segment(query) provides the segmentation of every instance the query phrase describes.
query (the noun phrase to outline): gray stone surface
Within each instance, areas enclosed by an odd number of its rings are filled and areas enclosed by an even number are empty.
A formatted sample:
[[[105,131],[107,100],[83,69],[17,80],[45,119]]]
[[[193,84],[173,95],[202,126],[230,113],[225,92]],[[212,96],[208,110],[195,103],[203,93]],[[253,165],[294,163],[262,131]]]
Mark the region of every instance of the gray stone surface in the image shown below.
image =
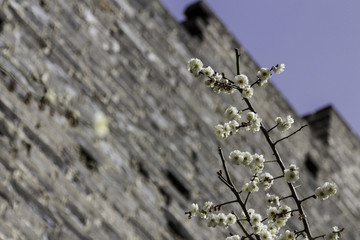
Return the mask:
[[[227,188],[217,180],[216,173],[221,168],[216,146],[221,145],[226,156],[234,149],[261,153],[271,159],[269,148],[260,134],[241,134],[220,142],[213,133],[213,126],[226,120],[221,115],[228,105],[244,106],[239,95],[216,95],[186,71],[186,63],[192,57],[201,58],[205,63],[230,76],[235,73],[234,48],[239,46],[243,50],[241,68],[247,76],[255,76],[259,67],[208,8],[202,2],[187,11],[187,20],[182,24],[175,21],[157,0],[84,0],[78,1],[22,0],[1,0],[0,5],[0,180],[0,239],[224,239],[228,231],[208,229],[205,222],[194,220],[188,221],[184,213],[192,203],[210,200],[218,203],[233,198]],[[256,91],[255,106],[268,128],[276,116],[292,114],[295,119],[295,128],[309,121],[310,126],[279,146],[279,151],[287,164],[294,162],[300,166],[302,175],[300,195],[306,197],[322,182],[332,180],[338,184],[339,192],[333,199],[322,203],[314,200],[306,204],[306,211],[314,232],[320,234],[327,231],[334,225],[346,228],[342,239],[359,239],[360,221],[359,186],[360,142],[332,107],[328,107],[304,118],[299,117],[278,91],[271,85]],[[110,135],[105,139],[98,139],[93,130],[93,115],[100,110],[110,119]],[[239,185],[248,180],[249,172],[240,168],[231,171]],[[50,91],[56,92],[57,102],[49,106],[44,99],[45,94]],[[253,206],[261,206],[262,199],[250,199]],[[282,136],[274,134],[274,139]]]

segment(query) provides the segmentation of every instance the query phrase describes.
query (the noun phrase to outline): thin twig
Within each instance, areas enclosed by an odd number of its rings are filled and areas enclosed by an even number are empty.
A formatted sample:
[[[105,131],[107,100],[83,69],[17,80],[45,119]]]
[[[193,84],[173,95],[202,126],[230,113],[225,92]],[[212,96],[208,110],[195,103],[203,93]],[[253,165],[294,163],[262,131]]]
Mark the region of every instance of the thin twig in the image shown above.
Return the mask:
[[[244,200],[244,204],[245,206],[251,193],[249,192],[246,197],[245,202]]]
[[[234,200],[226,202],[213,206],[215,207],[213,208],[218,208],[225,205],[233,203],[236,203],[237,201],[238,200]]]
[[[277,124],[268,130],[267,129],[268,133],[269,133],[279,125],[279,123]]]
[[[297,130],[289,135],[278,140],[274,142],[274,146],[275,145],[279,142],[284,140],[292,136],[303,129],[304,128],[308,126],[307,124],[306,124],[302,126]]]
[[[307,200],[312,198],[316,198],[315,194],[313,195],[312,195],[301,200],[299,201],[303,202]]]

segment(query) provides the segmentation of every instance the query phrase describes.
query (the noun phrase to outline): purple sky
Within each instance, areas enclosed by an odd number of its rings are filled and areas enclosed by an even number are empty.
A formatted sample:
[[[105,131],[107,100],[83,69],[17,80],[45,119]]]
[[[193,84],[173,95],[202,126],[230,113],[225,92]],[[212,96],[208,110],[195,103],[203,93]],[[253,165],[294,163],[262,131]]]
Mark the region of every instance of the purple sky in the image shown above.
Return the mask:
[[[300,1],[278,0],[258,0],[254,1],[228,0],[219,1],[215,0],[204,0],[207,4],[235,36],[238,40],[260,66],[269,67],[277,63],[286,63],[286,69],[284,73],[273,78],[273,82],[289,101],[300,116],[310,113],[329,104],[333,105],[338,112],[355,132],[360,137],[360,78],[357,74],[356,69],[360,70],[360,0],[354,0],[304,0]],[[183,12],[184,8],[195,0],[160,0],[178,20],[184,19]]]

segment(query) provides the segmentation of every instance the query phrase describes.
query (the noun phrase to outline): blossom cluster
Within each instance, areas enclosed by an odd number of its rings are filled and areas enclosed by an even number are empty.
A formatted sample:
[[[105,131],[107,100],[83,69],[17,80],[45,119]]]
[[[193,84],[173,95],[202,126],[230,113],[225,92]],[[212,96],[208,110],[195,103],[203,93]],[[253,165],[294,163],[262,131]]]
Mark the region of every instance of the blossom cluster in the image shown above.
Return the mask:
[[[188,71],[191,73],[196,77],[197,77],[201,74],[209,78],[205,81],[205,85],[211,88],[216,93],[224,92],[229,94],[234,92],[236,90],[233,86],[233,83],[227,79],[223,77],[223,75],[216,72],[209,66],[205,68],[201,60],[197,58],[193,58],[188,61]]]
[[[217,213],[219,214],[212,213],[215,211],[215,207],[213,203],[209,201],[207,201],[201,209],[199,208],[198,204],[194,203],[192,204],[191,209],[189,213],[189,219],[193,216],[197,216],[203,219],[207,219],[208,228],[209,227],[214,227],[218,226],[226,228],[230,225],[234,224],[235,223],[237,219],[235,215],[231,213],[226,214],[222,213]]]
[[[286,119],[287,120],[283,120],[281,117],[277,117],[275,120],[277,124],[277,129],[281,131],[285,131],[291,128],[291,127],[294,122],[294,120],[289,114]]]
[[[319,187],[315,190],[315,196],[319,199],[324,200],[328,199],[331,195],[334,195],[337,191],[337,187],[335,183],[324,182],[323,186]]]
[[[231,135],[235,134],[236,133],[240,130],[241,131],[249,131],[256,132],[260,130],[261,122],[262,120],[256,113],[252,112],[248,112],[246,115],[246,121],[240,121],[242,111],[238,110],[237,108],[233,106],[229,106],[225,111],[225,115],[230,121],[223,124],[219,124],[215,126],[215,133],[220,139],[224,139]]]
[[[247,98],[248,99],[252,97],[253,95],[253,88],[249,85],[249,81],[247,76],[243,74],[239,74],[241,75],[236,75],[234,78],[234,84],[241,89],[241,94],[243,98]]]
[[[205,85],[213,89],[213,91],[217,93],[224,92],[229,94],[234,92],[237,88],[240,90],[242,97],[248,99],[252,97],[254,91],[253,87],[249,83],[249,78],[244,74],[240,74],[235,76],[233,81],[226,78],[223,75],[216,72],[210,66],[204,67],[203,62],[197,58],[193,58],[188,61],[187,67],[189,72],[193,74],[196,78],[201,74],[209,78],[205,81]],[[268,68],[261,68],[257,73],[257,82],[259,86],[261,86],[268,82],[268,81],[272,75],[271,71],[277,74],[279,74],[283,72],[285,68],[285,64],[277,64],[270,69]]]
[[[267,207],[275,207],[280,206],[280,198],[277,196],[276,195],[267,193],[265,197],[265,200]]]
[[[272,186],[273,182],[273,176],[269,173],[264,173],[259,176],[261,177],[253,177],[253,179],[249,182],[244,184],[244,185],[242,188],[242,192],[246,193],[250,193],[259,191],[260,188],[266,191],[267,190]]]
[[[208,202],[205,202],[204,206],[200,209],[197,203],[193,203],[191,207],[189,218],[191,218],[193,216],[198,216],[198,217],[206,219],[207,218],[207,214],[212,212],[214,209],[214,204],[210,201],[206,201]]]
[[[264,167],[265,158],[260,154],[255,153],[253,155],[248,152],[242,152],[239,150],[235,150],[230,153],[229,158],[230,162],[235,165],[243,165],[251,170],[252,173],[261,173]]]
[[[299,172],[297,166],[293,164],[291,164],[289,168],[290,169],[285,169],[284,172],[284,176],[285,178],[288,183],[295,183],[299,178]]]
[[[280,230],[286,223],[291,216],[291,209],[288,205],[284,205],[277,207],[269,207],[267,211],[267,225],[264,221],[262,217],[259,213],[256,213],[254,209],[248,209],[248,213],[250,217],[250,221],[251,227],[254,233],[259,235],[262,240],[264,239],[269,240],[278,239],[277,236]],[[246,216],[244,212],[240,216],[240,221],[246,223],[247,223]]]

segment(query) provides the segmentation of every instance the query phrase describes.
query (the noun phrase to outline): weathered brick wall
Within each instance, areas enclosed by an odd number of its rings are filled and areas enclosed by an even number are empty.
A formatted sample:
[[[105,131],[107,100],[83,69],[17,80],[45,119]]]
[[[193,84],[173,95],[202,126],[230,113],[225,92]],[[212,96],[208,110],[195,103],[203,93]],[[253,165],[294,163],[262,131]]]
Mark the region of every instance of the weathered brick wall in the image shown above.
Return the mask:
[[[242,107],[240,96],[216,95],[186,71],[186,62],[192,57],[199,57],[207,64],[229,75],[235,73],[234,48],[240,45],[206,6],[200,3],[187,12],[188,18],[185,24],[177,23],[157,0],[84,0],[80,1],[18,0],[0,0],[0,153],[0,239],[209,239],[224,238],[225,232],[206,228],[205,222],[187,221],[184,212],[194,202],[232,200],[231,193],[217,180],[216,172],[220,167],[216,146],[221,145],[226,155],[235,148],[260,153],[271,159],[271,154],[260,134],[242,134],[220,142],[213,133],[213,126],[225,120],[221,114],[229,104]],[[315,200],[308,204],[307,212],[315,232],[321,233],[334,224],[346,227],[343,239],[358,239],[360,211],[358,181],[360,143],[333,109],[328,108],[323,121],[322,112],[306,117],[312,125],[279,146],[283,159],[300,165],[302,178],[300,193],[304,197],[325,180],[335,180],[339,186],[339,194],[332,200],[321,204]],[[268,127],[277,115],[294,115],[296,128],[307,122],[298,116],[275,88],[270,85],[263,89],[256,89],[255,106]],[[105,139],[97,139],[92,126],[93,116],[99,110],[110,118],[110,135]],[[245,74],[254,77],[259,67],[244,50],[241,67]],[[233,174],[239,185],[248,180],[246,169],[234,169]],[[44,105],[44,94],[50,91],[56,92],[57,100],[51,107]],[[260,205],[263,199],[251,199],[252,205]],[[328,124],[322,131],[321,121]],[[316,134],[321,130],[325,135]]]

